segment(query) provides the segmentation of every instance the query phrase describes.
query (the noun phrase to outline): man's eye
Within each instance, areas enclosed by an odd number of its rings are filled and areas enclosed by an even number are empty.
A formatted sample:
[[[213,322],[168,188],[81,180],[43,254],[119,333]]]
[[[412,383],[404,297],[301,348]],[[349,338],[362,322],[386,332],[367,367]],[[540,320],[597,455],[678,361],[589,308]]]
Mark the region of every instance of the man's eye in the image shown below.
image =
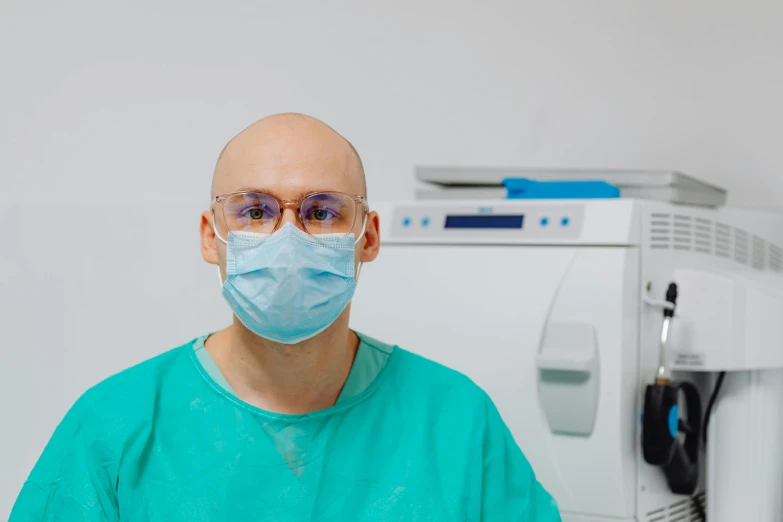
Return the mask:
[[[323,222],[329,220],[336,220],[340,218],[339,213],[336,212],[327,208],[311,208],[307,213],[305,217],[306,221],[317,222]]]
[[[250,219],[255,220],[259,220],[264,218],[265,216],[265,211],[260,208],[255,207],[257,208],[252,208],[247,211],[246,214]]]
[[[317,221],[323,221],[331,217],[331,213],[324,209],[315,209],[311,214],[311,218]]]

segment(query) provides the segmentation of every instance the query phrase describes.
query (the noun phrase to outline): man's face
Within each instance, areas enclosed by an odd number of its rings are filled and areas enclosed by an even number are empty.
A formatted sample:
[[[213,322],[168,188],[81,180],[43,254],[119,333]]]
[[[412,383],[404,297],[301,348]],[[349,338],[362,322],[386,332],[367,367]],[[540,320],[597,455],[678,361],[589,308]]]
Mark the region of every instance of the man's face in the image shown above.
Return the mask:
[[[212,196],[223,196],[242,191],[261,191],[282,200],[299,201],[303,196],[315,192],[338,192],[358,196],[365,196],[364,177],[360,161],[346,141],[327,126],[315,120],[297,115],[280,115],[258,122],[239,135],[227,146],[216,167],[213,181]],[[358,239],[366,218],[365,233],[357,243],[355,257],[356,263],[372,261],[377,256],[379,248],[379,229],[378,216],[373,212],[368,213],[358,204],[352,232]],[[203,257],[207,262],[220,265],[221,276],[225,280],[226,246],[213,232],[213,212],[207,211],[202,215],[201,232]],[[214,206],[214,217],[220,235],[225,239],[226,224],[222,204]],[[287,222],[303,229],[295,210],[287,209],[282,212],[280,227]]]

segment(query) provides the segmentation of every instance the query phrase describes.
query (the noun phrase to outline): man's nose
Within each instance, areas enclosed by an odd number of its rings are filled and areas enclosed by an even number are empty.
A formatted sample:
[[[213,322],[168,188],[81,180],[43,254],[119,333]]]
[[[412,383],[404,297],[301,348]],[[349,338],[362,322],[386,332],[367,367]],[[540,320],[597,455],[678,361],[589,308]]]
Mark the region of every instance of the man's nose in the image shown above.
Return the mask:
[[[297,215],[297,210],[293,208],[289,207],[282,210],[280,226],[290,223],[295,226],[301,229],[302,227]]]

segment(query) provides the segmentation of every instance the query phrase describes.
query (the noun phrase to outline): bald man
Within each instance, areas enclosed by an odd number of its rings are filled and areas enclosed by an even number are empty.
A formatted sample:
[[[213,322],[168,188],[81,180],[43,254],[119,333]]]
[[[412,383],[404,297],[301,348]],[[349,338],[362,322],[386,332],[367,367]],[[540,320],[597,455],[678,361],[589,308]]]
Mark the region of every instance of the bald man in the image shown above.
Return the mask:
[[[368,206],[362,162],[352,145],[323,122],[299,114],[281,114],[258,121],[231,140],[220,155],[214,172],[211,207],[201,215],[201,249],[204,260],[219,267],[222,294],[234,314],[233,324],[219,332],[203,336],[104,381],[84,394],[66,415],[22,489],[10,521],[229,521],[501,521],[552,522],[560,519],[555,502],[540,485],[490,399],[465,376],[349,329],[350,303],[362,263],[373,261],[380,252],[379,217]]]

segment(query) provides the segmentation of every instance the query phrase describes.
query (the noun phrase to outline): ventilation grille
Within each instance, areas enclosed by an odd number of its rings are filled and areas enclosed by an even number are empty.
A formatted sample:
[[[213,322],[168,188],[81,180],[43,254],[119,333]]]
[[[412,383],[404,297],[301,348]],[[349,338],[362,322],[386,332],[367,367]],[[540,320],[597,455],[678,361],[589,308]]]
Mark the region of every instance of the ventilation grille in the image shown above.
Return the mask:
[[[779,272],[783,270],[783,250],[777,246],[771,245],[769,253],[769,265],[771,269]]]
[[[643,522],[701,522],[701,518],[696,503],[697,501],[702,507],[706,511],[706,494],[702,492],[697,495],[693,498],[679,501],[669,506],[652,511],[647,514]]]
[[[697,252],[708,254],[712,254],[714,247],[714,235],[713,224],[711,221],[700,218],[696,218],[695,223],[695,236],[694,240],[695,250]]]
[[[689,251],[707,255],[712,255],[763,271],[768,269],[777,272],[783,272],[783,250],[779,245],[770,244],[762,238],[748,233],[747,231],[707,219],[682,214],[652,213],[649,222],[649,244],[652,249],[661,250]]]

